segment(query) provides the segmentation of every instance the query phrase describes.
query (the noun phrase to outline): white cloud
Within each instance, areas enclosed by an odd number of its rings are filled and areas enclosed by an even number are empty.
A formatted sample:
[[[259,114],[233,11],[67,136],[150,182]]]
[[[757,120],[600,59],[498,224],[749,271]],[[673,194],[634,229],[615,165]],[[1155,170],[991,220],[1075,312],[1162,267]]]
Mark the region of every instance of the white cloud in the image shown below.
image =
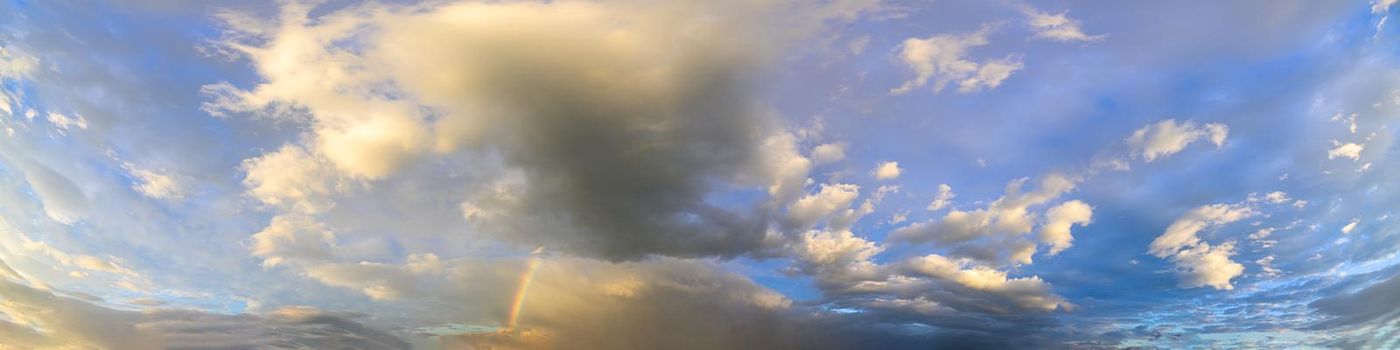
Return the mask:
[[[899,57],[904,64],[916,73],[916,77],[899,87],[891,90],[891,94],[904,94],[932,83],[935,92],[941,91],[950,83],[955,83],[958,87],[958,92],[965,93],[996,88],[1014,72],[1023,67],[1021,59],[1015,55],[978,62],[969,60],[967,51],[972,48],[988,45],[987,35],[992,31],[992,26],[985,26],[980,30],[973,33],[958,35],[954,34],[936,35],[925,38],[909,38],[902,43]]]
[[[52,124],[60,129],[60,133],[74,128],[83,129],[88,129],[88,123],[81,115],[75,114],[71,117],[55,112],[49,112],[47,115],[47,120]]]
[[[811,227],[838,210],[847,209],[859,195],[859,186],[848,184],[823,184],[819,192],[803,197],[796,201],[789,207],[788,214],[789,219],[799,229],[806,229]]]
[[[1178,123],[1175,119],[1169,119],[1146,126],[1135,131],[1127,140],[1134,156],[1143,158],[1146,162],[1151,162],[1159,158],[1179,152],[1192,142],[1202,138],[1207,138],[1218,147],[1222,146],[1228,134],[1228,128],[1225,124],[1213,123],[1199,125],[1191,121],[1182,122]]]
[[[1009,278],[1006,272],[979,265],[970,266],[939,255],[932,254],[910,259],[903,263],[904,269],[919,275],[951,281],[971,289],[989,292],[1007,297],[1021,307],[1044,311],[1050,311],[1062,308],[1067,309],[1073,306],[1058,296],[1048,293],[1049,285],[1037,277]]]
[[[947,184],[940,184],[933,200],[926,208],[928,211],[937,211],[948,207],[956,196],[951,187]]]
[[[1247,201],[1252,202],[1265,202],[1273,204],[1282,204],[1291,201],[1292,199],[1288,197],[1287,193],[1280,191],[1273,191],[1271,192],[1262,194],[1256,193],[1252,193],[1247,197]]]
[[[12,47],[0,46],[0,79],[18,79],[27,77],[38,67],[39,61],[34,57],[22,51],[16,49]]]
[[[866,261],[884,249],[874,243],[856,236],[850,231],[811,231],[803,235],[797,255],[807,263],[819,265],[834,265],[841,266]]]
[[[1356,228],[1360,221],[1359,219],[1353,218],[1347,225],[1343,226],[1340,230],[1342,234],[1348,234],[1352,232]]]
[[[1032,232],[1040,214],[1033,210],[1054,200],[1075,188],[1076,180],[1060,174],[1050,174],[1040,179],[1038,186],[1034,191],[1023,191],[1022,186],[1028,179],[1024,178],[1013,181],[1006,186],[1003,196],[983,208],[970,211],[953,209],[936,221],[919,222],[899,228],[891,233],[891,239],[915,243],[936,242],[945,245],[960,245],[971,257],[989,261],[1003,259],[1016,263],[1030,263],[1035,249],[1035,243],[1017,238]]]
[[[879,180],[890,180],[898,178],[901,174],[902,170],[901,169],[896,161],[887,161],[879,164],[877,166],[872,172],[874,177]]]
[[[1248,206],[1236,204],[1213,204],[1199,207],[1185,213],[1168,226],[1162,235],[1158,237],[1150,244],[1149,252],[1160,258],[1169,258],[1178,268],[1178,274],[1184,286],[1191,287],[1209,286],[1216,289],[1225,290],[1233,289],[1230,279],[1243,274],[1243,266],[1229,259],[1233,253],[1234,243],[1228,242],[1217,246],[1213,246],[1201,240],[1198,235],[1200,231],[1238,221],[1259,214],[1256,210]]]
[[[263,267],[271,267],[291,262],[316,262],[330,260],[333,256],[333,251],[336,245],[335,235],[322,224],[307,216],[296,214],[275,216],[266,228],[251,236],[252,242],[251,255],[263,258]]]
[[[1343,158],[1347,158],[1355,161],[1359,160],[1361,152],[1364,151],[1364,145],[1350,142],[1346,143],[1341,143],[1334,140],[1333,143],[1334,147],[1327,152],[1328,159]]]
[[[828,143],[814,147],[811,153],[811,160],[817,164],[827,164],[839,161],[845,158],[845,144],[839,143]]]
[[[1230,290],[1234,288],[1230,280],[1243,274],[1244,266],[1230,259],[1233,254],[1234,245],[1231,241],[1217,246],[1213,246],[1203,243],[1192,246],[1177,252],[1171,257],[1173,262],[1179,267],[1178,275],[1185,286],[1192,287],[1208,286],[1220,290]]]
[[[132,188],[143,195],[150,198],[168,200],[178,200],[184,197],[188,189],[188,185],[183,178],[173,174],[155,170],[140,168],[130,163],[124,163],[123,167],[136,182]]]
[[[1049,254],[1055,255],[1071,246],[1074,239],[1070,230],[1073,225],[1085,226],[1092,221],[1092,207],[1078,200],[1072,200],[1051,208],[1046,213],[1046,222],[1041,226],[1040,239],[1043,243],[1050,245]]]
[[[246,174],[244,181],[250,195],[267,205],[287,207],[305,212],[313,213],[327,209],[332,205],[331,196],[346,191],[349,186],[349,181],[342,178],[325,162],[316,158],[302,148],[294,145],[286,145],[276,151],[258,157],[245,160],[241,165]]]
[[[1054,14],[1039,11],[1028,5],[1024,5],[1019,8],[1027,18],[1027,23],[1035,33],[1035,38],[1064,42],[1081,42],[1102,40],[1105,35],[1089,35],[1084,33],[1080,23],[1067,17],[1067,11]]]

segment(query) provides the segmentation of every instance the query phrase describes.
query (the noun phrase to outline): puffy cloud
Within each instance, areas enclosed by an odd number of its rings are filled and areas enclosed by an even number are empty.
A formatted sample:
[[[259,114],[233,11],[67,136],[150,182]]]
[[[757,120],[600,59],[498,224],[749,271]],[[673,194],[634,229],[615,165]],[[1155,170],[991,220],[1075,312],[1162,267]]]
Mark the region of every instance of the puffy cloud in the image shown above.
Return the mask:
[[[1007,183],[1003,196],[983,208],[970,211],[953,209],[936,221],[919,222],[896,229],[891,235],[891,239],[916,243],[933,242],[948,245],[967,243],[973,246],[965,246],[962,252],[984,260],[1006,259],[1021,263],[1028,263],[1035,247],[1033,243],[1027,245],[1016,237],[1032,232],[1040,215],[1031,209],[1047,204],[1075,188],[1076,180],[1060,174],[1050,174],[1040,179],[1037,188],[1032,191],[1023,191],[1022,187],[1028,179],[1024,178]]]
[[[156,170],[140,168],[130,163],[124,163],[123,167],[136,182],[132,188],[146,197],[165,200],[179,200],[185,196],[189,186],[184,179],[176,175]]]
[[[1072,225],[1087,225],[1092,219],[1092,207],[1078,200],[1072,200],[1050,208],[1046,213],[1046,221],[1041,227],[1040,238],[1042,242],[1050,245],[1049,254],[1054,255],[1070,247],[1073,241],[1070,229]]]
[[[1149,252],[1159,257],[1166,257],[1171,255],[1181,248],[1198,245],[1201,241],[1197,234],[1203,230],[1238,221],[1258,214],[1253,208],[1244,205],[1226,204],[1214,204],[1195,208],[1182,215],[1170,224],[1163,233],[1150,244]]]
[[[1346,143],[1341,143],[1334,140],[1333,142],[1334,148],[1328,150],[1327,153],[1328,159],[1343,158],[1347,158],[1355,161],[1359,160],[1361,153],[1366,147],[1362,144],[1354,143],[1350,142]]]
[[[811,227],[838,210],[848,209],[859,195],[859,186],[848,184],[823,184],[819,192],[803,197],[796,201],[789,207],[788,214],[789,220],[799,229],[806,229]]]
[[[722,185],[769,185],[774,197],[790,196],[805,183],[810,161],[796,154],[767,154],[765,148],[788,142],[774,120],[752,99],[753,81],[776,44],[811,35],[827,20],[846,20],[863,9],[863,1],[815,5],[738,2],[677,4],[566,2],[545,3],[434,3],[416,6],[356,6],[321,14],[302,4],[287,4],[276,22],[265,22],[234,12],[221,15],[232,33],[221,44],[251,60],[263,82],[247,90],[220,83],[208,87],[210,110],[223,113],[256,113],[295,122],[309,131],[299,144],[248,162],[249,187],[254,196],[272,205],[292,204],[308,212],[331,204],[320,200],[342,187],[327,171],[351,180],[386,180],[419,158],[468,150],[486,157],[499,156],[503,166],[520,170],[526,178],[519,197],[525,212],[500,216],[496,229],[520,227],[522,221],[551,220],[571,228],[557,233],[491,232],[496,237],[614,259],[630,259],[648,255],[735,255],[758,249],[764,237],[762,208],[732,211],[707,203],[705,197]],[[253,175],[269,157],[296,163],[294,175]]]
[[[1049,285],[1037,277],[1009,278],[1006,272],[979,265],[968,266],[939,255],[927,255],[921,257],[913,258],[903,263],[903,268],[915,274],[953,282],[970,289],[989,292],[1006,297],[1020,307],[1042,311],[1051,311],[1062,308],[1067,309],[1073,307],[1062,298],[1049,293]]]
[[[925,208],[930,211],[937,211],[948,207],[953,199],[956,198],[956,194],[952,190],[951,186],[944,184],[939,184],[934,200]]]
[[[243,182],[251,196],[265,204],[290,208],[305,212],[318,212],[329,208],[333,203],[330,197],[349,189],[350,182],[337,174],[328,164],[297,146],[285,145],[276,151],[246,160],[241,164],[246,176]]]
[[[322,224],[307,216],[298,214],[287,214],[274,217],[268,226],[251,237],[252,241],[251,254],[263,258],[263,266],[270,267],[289,262],[323,261],[331,258],[336,244],[335,235]]]
[[[1134,156],[1143,158],[1146,162],[1151,162],[1160,157],[1167,156],[1179,152],[1191,143],[1202,138],[1207,138],[1218,147],[1222,146],[1228,134],[1228,128],[1225,124],[1213,123],[1199,125],[1191,121],[1182,122],[1178,123],[1175,119],[1168,119],[1136,130],[1127,140]]]
[[[1208,286],[1220,290],[1230,290],[1234,288],[1230,280],[1243,274],[1244,266],[1230,259],[1233,254],[1234,246],[1233,241],[1214,246],[1203,243],[1195,244],[1177,252],[1170,258],[1179,268],[1178,275],[1185,286],[1192,287]]]
[[[798,251],[799,258],[809,264],[822,265],[833,265],[842,266],[860,262],[867,261],[884,249],[871,242],[856,236],[850,231],[810,231],[802,237]]]
[[[1040,11],[1028,5],[1022,5],[1018,8],[1027,18],[1027,23],[1035,33],[1034,38],[1063,42],[1082,42],[1103,40],[1104,35],[1089,35],[1084,33],[1079,22],[1067,17],[1067,11],[1053,14]]]
[[[891,94],[904,94],[932,83],[935,92],[941,91],[950,83],[955,83],[958,87],[958,92],[965,93],[996,88],[1015,71],[1020,70],[1023,66],[1019,57],[1013,56],[976,62],[966,58],[970,49],[988,44],[987,36],[993,30],[993,26],[984,26],[980,31],[966,34],[949,34],[935,35],[925,38],[908,38],[901,44],[899,58],[907,67],[915,72],[916,76],[899,87],[891,90]]]
[[[811,160],[817,164],[827,164],[839,161],[845,158],[845,144],[839,143],[828,143],[815,146],[811,153]]]
[[[798,153],[796,136],[791,133],[778,133],[767,138],[763,143],[759,156],[761,165],[758,177],[768,184],[767,192],[774,203],[786,203],[796,199],[802,195],[803,188],[809,180],[808,176],[813,166],[812,160]]]
[[[872,173],[875,178],[879,180],[890,180],[898,178],[901,173],[901,170],[897,162],[893,161],[886,161],[878,164]]]
[[[1340,229],[1341,233],[1348,234],[1352,232],[1356,228],[1360,221],[1360,220],[1354,218],[1347,224]]]
[[[1237,204],[1214,204],[1199,207],[1185,213],[1168,226],[1162,235],[1158,237],[1150,244],[1149,252],[1160,258],[1169,258],[1178,268],[1178,275],[1186,287],[1210,286],[1216,289],[1227,290],[1233,289],[1230,279],[1243,274],[1243,265],[1230,260],[1234,246],[1233,241],[1216,246],[1203,242],[1198,235],[1199,231],[1232,223],[1258,214],[1257,210],[1249,206]]]

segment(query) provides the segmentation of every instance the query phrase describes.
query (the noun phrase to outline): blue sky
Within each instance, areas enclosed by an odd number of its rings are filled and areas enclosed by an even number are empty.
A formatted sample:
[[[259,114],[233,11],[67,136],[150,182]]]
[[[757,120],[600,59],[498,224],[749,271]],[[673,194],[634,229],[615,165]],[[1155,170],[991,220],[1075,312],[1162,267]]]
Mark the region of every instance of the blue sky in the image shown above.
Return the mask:
[[[1395,126],[1400,110],[1400,63],[1391,1],[1088,2],[952,1],[484,2],[6,1],[0,23],[0,348],[355,348],[359,349],[738,348],[1395,348],[1400,341],[1400,256]]]

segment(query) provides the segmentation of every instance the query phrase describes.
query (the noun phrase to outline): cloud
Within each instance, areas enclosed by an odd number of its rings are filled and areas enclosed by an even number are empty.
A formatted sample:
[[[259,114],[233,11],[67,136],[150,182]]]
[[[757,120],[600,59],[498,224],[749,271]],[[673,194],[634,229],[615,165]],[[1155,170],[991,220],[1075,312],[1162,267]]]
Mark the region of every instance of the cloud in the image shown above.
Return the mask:
[[[24,158],[6,158],[8,164],[13,164],[20,170],[42,205],[44,214],[53,220],[70,226],[86,216],[89,205],[88,197],[80,187],[66,176],[35,160]],[[0,157],[9,156],[0,153]]]
[[[352,320],[358,316],[327,312],[305,307],[281,307],[266,315],[228,315],[189,310],[161,309],[138,311],[117,310],[62,296],[52,290],[38,289],[6,278],[0,280],[0,341],[6,347],[30,349],[93,348],[128,350],[167,348],[254,348],[265,349],[340,348],[363,349],[410,349],[408,343],[388,333],[370,328]]]
[[[959,253],[970,257],[990,261],[1004,259],[1019,263],[1029,263],[1035,250],[1035,244],[1020,240],[1020,236],[1032,232],[1038,221],[1039,214],[1032,210],[1056,199],[1075,188],[1076,180],[1060,174],[1051,174],[1041,178],[1036,189],[1024,192],[1022,188],[1028,177],[1009,182],[1002,196],[983,208],[967,211],[952,209],[939,220],[916,223],[896,229],[891,234],[892,240],[916,243],[935,242],[945,246],[961,244],[966,248]]]
[[[324,211],[333,205],[332,196],[347,191],[350,187],[351,182],[338,174],[324,161],[315,157],[300,147],[292,145],[286,145],[275,151],[242,161],[242,168],[246,174],[243,183],[252,197],[267,205],[284,207],[310,213]]]
[[[795,310],[797,306],[784,296],[699,260],[662,258],[618,263],[579,258],[540,256],[537,270],[529,272],[528,261],[520,259],[445,259],[419,255],[402,264],[329,264],[310,270],[311,276],[331,285],[361,291],[370,296],[387,300],[410,299],[435,305],[437,310],[455,316],[454,322],[504,325],[511,316],[510,303],[522,292],[517,327],[488,332],[438,336],[437,341],[442,348],[491,348],[524,349],[561,347],[602,348],[661,348],[674,349],[845,348],[848,340],[815,330],[841,331],[825,327]],[[516,291],[521,274],[532,273],[528,291]],[[836,248],[823,258],[837,259],[850,249]],[[617,336],[617,329],[627,329],[627,336]]]
[[[650,254],[685,256],[738,255],[761,247],[763,208],[727,210],[704,200],[719,187],[769,185],[774,196],[787,196],[804,183],[809,161],[799,156],[775,157],[762,149],[783,136],[774,119],[753,99],[755,80],[776,44],[810,35],[828,20],[843,20],[862,11],[862,2],[807,5],[738,2],[679,4],[569,2],[547,3],[437,3],[415,6],[355,6],[322,14],[295,2],[284,7],[276,23],[265,23],[235,12],[221,15],[232,33],[221,43],[250,60],[263,82],[245,90],[225,84],[206,87],[212,99],[207,108],[221,113],[254,113],[299,124],[308,132],[298,143],[263,157],[297,163],[295,175],[253,174],[265,160],[248,161],[250,192],[266,203],[310,210],[327,208],[326,195],[338,192],[336,177],[373,182],[388,179],[419,159],[468,151],[523,173],[519,196],[523,212],[507,213],[483,228],[498,238],[615,259],[634,259]],[[503,232],[531,221],[552,221],[573,229],[554,232]]]
[[[1356,227],[1361,220],[1353,218],[1347,225],[1343,226],[1340,230],[1342,234],[1348,234],[1352,232]]]
[[[811,159],[816,164],[827,164],[839,161],[845,158],[845,144],[839,143],[828,143],[814,147],[811,153]]]
[[[938,184],[938,190],[933,201],[925,208],[930,211],[937,211],[948,207],[953,199],[956,198],[956,194],[952,190],[951,186],[944,184]]]
[[[188,185],[182,177],[162,171],[140,168],[130,163],[124,163],[122,167],[127,171],[130,176],[136,180],[132,188],[146,197],[165,200],[179,200],[183,198],[188,190]]]
[[[1333,140],[1334,148],[1327,151],[1328,159],[1343,158],[1347,158],[1355,161],[1359,160],[1361,152],[1365,149],[1364,145],[1350,142],[1346,143],[1340,143]]]
[[[819,220],[826,218],[837,211],[849,208],[859,194],[859,186],[848,184],[823,184],[819,192],[801,198],[793,203],[788,210],[789,220],[800,230],[809,228],[818,223]]]
[[[879,163],[872,172],[874,177],[879,180],[892,180],[898,178],[901,173],[901,170],[897,162],[893,161],[888,161]]]
[[[996,88],[1013,73],[1023,67],[1020,58],[1014,55],[977,62],[967,59],[967,50],[988,44],[987,36],[993,30],[993,26],[985,26],[979,31],[967,34],[949,34],[935,35],[925,38],[908,38],[900,46],[899,58],[907,67],[915,72],[916,76],[899,87],[891,90],[892,94],[899,95],[927,86],[932,81],[934,92],[940,92],[950,83],[956,83],[959,93],[967,93]]]
[[[1049,255],[1055,255],[1072,245],[1073,239],[1070,230],[1072,225],[1086,226],[1092,219],[1092,207],[1078,200],[1072,200],[1048,209],[1046,213],[1046,222],[1041,226],[1040,237],[1042,242],[1050,245]]]
[[[329,260],[332,256],[336,241],[335,235],[322,224],[307,216],[296,214],[287,214],[274,217],[269,225],[251,237],[252,241],[251,254],[263,258],[263,266],[270,267],[289,262],[312,262]]]
[[[798,253],[800,259],[810,264],[843,266],[869,260],[884,249],[871,242],[855,236],[849,231],[811,231],[803,236]]]
[[[1062,308],[1067,309],[1073,307],[1063,299],[1049,293],[1049,286],[1037,277],[1008,278],[1007,273],[982,266],[966,267],[962,264],[938,255],[928,255],[907,260],[902,267],[913,273],[942,280],[951,281],[973,290],[986,291],[1008,298],[1021,308],[1043,311],[1051,311]]]
[[[60,129],[60,134],[74,128],[81,129],[88,129],[88,122],[80,115],[74,113],[72,117],[55,112],[49,112],[46,118],[51,124]]]
[[[1178,273],[1184,286],[1191,287],[1209,286],[1221,290],[1234,289],[1230,280],[1242,274],[1244,267],[1229,259],[1233,252],[1234,244],[1230,242],[1214,246],[1203,241],[1196,235],[1202,230],[1217,227],[1257,215],[1259,211],[1249,206],[1237,204],[1214,204],[1195,208],[1179,217],[1168,226],[1162,235],[1153,240],[1148,251],[1159,258],[1168,258],[1179,268]]]
[[[20,79],[28,77],[40,65],[38,59],[31,55],[12,46],[0,46],[0,79]]]
[[[1079,42],[1098,41],[1103,39],[1106,35],[1089,35],[1084,33],[1079,22],[1067,17],[1067,11],[1054,14],[1042,12],[1028,5],[1022,5],[1017,7],[1027,18],[1027,23],[1035,33],[1034,38],[1063,42]]]
[[[1149,125],[1135,131],[1127,140],[1134,156],[1139,157],[1148,162],[1152,162],[1158,158],[1179,152],[1192,142],[1202,138],[1207,138],[1218,147],[1222,146],[1228,134],[1229,128],[1223,124],[1211,123],[1199,125],[1191,121],[1182,122],[1178,123],[1175,119],[1167,119],[1155,124]]]

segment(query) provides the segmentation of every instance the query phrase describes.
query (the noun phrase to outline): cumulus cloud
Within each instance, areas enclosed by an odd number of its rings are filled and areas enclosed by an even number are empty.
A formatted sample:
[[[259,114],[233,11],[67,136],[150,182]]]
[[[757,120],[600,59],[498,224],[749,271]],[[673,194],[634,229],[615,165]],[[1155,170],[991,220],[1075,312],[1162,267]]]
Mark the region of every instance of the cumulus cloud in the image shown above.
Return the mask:
[[[1024,241],[1021,236],[1032,232],[1041,215],[1032,209],[1045,205],[1075,188],[1076,180],[1060,174],[1051,174],[1041,178],[1034,190],[1027,191],[1022,189],[1028,178],[1017,179],[1006,186],[1003,196],[982,208],[969,211],[952,209],[939,220],[916,223],[896,229],[891,235],[891,239],[916,243],[935,242],[945,245],[968,244],[962,252],[976,258],[990,261],[1004,259],[1020,263],[1029,263],[1035,250],[1035,244]]]
[[[146,197],[165,200],[179,200],[185,196],[189,186],[182,177],[162,171],[142,168],[130,163],[124,163],[123,167],[135,181],[132,188]]]
[[[828,143],[814,147],[811,153],[811,159],[816,164],[827,164],[839,161],[845,158],[845,144],[839,143]]]
[[[1198,235],[1200,231],[1235,222],[1258,214],[1257,210],[1246,205],[1234,204],[1214,204],[1199,207],[1187,212],[1170,224],[1162,235],[1153,240],[1149,247],[1149,252],[1160,258],[1169,258],[1178,268],[1178,275],[1182,280],[1182,284],[1188,287],[1208,286],[1221,290],[1233,289],[1230,279],[1243,274],[1244,266],[1229,259],[1235,247],[1232,241],[1215,246],[1201,240]]]
[[[925,208],[930,211],[937,211],[948,207],[956,196],[951,187],[946,184],[939,184],[934,200]]]
[[[333,204],[331,196],[349,190],[351,182],[338,174],[324,161],[315,157],[300,147],[292,145],[286,145],[277,150],[258,157],[245,160],[241,165],[246,175],[243,182],[250,195],[266,205],[279,206],[310,213],[326,210]]]
[[[872,173],[875,178],[879,180],[892,180],[898,178],[901,173],[901,168],[899,167],[898,162],[892,161],[886,161],[878,164]]]
[[[1067,17],[1067,11],[1054,14],[1040,11],[1028,5],[1022,5],[1018,8],[1027,18],[1027,24],[1035,33],[1034,38],[1063,42],[1082,42],[1103,40],[1104,35],[1091,35],[1084,33],[1079,22]]]
[[[1366,148],[1363,144],[1349,142],[1345,143],[1341,143],[1334,140],[1333,143],[1333,148],[1328,150],[1327,153],[1328,159],[1343,158],[1347,158],[1358,162],[1362,151]]]
[[[495,237],[619,260],[651,255],[736,255],[756,249],[763,240],[761,208],[733,211],[706,203],[705,198],[718,184],[770,186],[775,196],[789,196],[804,183],[810,161],[798,155],[778,158],[759,150],[772,142],[785,143],[773,119],[752,99],[753,81],[777,44],[809,35],[828,20],[844,20],[862,11],[863,1],[810,5],[739,2],[676,4],[569,2],[547,3],[433,3],[415,6],[357,6],[312,16],[312,6],[287,4],[274,24],[232,12],[221,15],[232,33],[221,43],[251,61],[264,81],[246,90],[226,84],[208,85],[209,109],[220,113],[253,113],[295,122],[307,130],[306,137],[282,150],[248,161],[250,193],[266,203],[321,210],[331,203],[317,200],[337,192],[340,177],[350,181],[387,179],[423,157],[463,151],[499,156],[503,165],[524,173],[520,197],[526,212],[500,216],[494,228],[520,227],[525,220],[552,220],[574,229],[557,232],[495,232]],[[295,176],[280,174],[253,175],[268,158],[297,163]]]
[[[978,31],[966,34],[945,34],[935,35],[925,38],[908,38],[900,46],[899,59],[917,76],[889,92],[898,95],[925,87],[931,83],[935,92],[941,91],[950,83],[956,84],[960,93],[967,93],[996,88],[1014,72],[1024,67],[1019,56],[1013,55],[998,59],[990,59],[979,62],[968,59],[968,50],[989,44],[987,38],[994,26],[985,26]]]
[[[322,261],[331,259],[336,244],[335,235],[322,224],[307,216],[296,214],[275,216],[269,225],[251,237],[252,241],[251,254],[263,258],[263,266],[270,267],[293,261]]]
[[[1054,255],[1072,246],[1073,238],[1070,231],[1071,226],[1076,225],[1084,226],[1092,220],[1092,207],[1078,200],[1072,200],[1048,209],[1046,213],[1046,222],[1041,226],[1040,237],[1042,242],[1050,245],[1049,254]]]
[[[851,184],[828,184],[822,186],[819,192],[801,198],[793,203],[789,208],[788,217],[798,229],[807,229],[818,223],[818,221],[829,216],[837,211],[849,208],[859,195],[859,187]]]
[[[1191,143],[1203,138],[1207,139],[1218,147],[1222,146],[1228,134],[1229,129],[1225,124],[1211,123],[1200,125],[1192,121],[1178,122],[1174,119],[1168,119],[1157,123],[1149,125],[1135,131],[1127,140],[1129,146],[1135,157],[1139,157],[1148,162],[1179,152]]]
[[[1051,311],[1062,308],[1067,309],[1072,306],[1061,298],[1049,293],[1049,286],[1037,277],[1008,278],[1007,273],[984,266],[969,266],[938,255],[928,255],[907,260],[902,267],[915,274],[954,282],[964,287],[976,290],[989,292],[1006,297],[1021,307],[1034,310]]]

